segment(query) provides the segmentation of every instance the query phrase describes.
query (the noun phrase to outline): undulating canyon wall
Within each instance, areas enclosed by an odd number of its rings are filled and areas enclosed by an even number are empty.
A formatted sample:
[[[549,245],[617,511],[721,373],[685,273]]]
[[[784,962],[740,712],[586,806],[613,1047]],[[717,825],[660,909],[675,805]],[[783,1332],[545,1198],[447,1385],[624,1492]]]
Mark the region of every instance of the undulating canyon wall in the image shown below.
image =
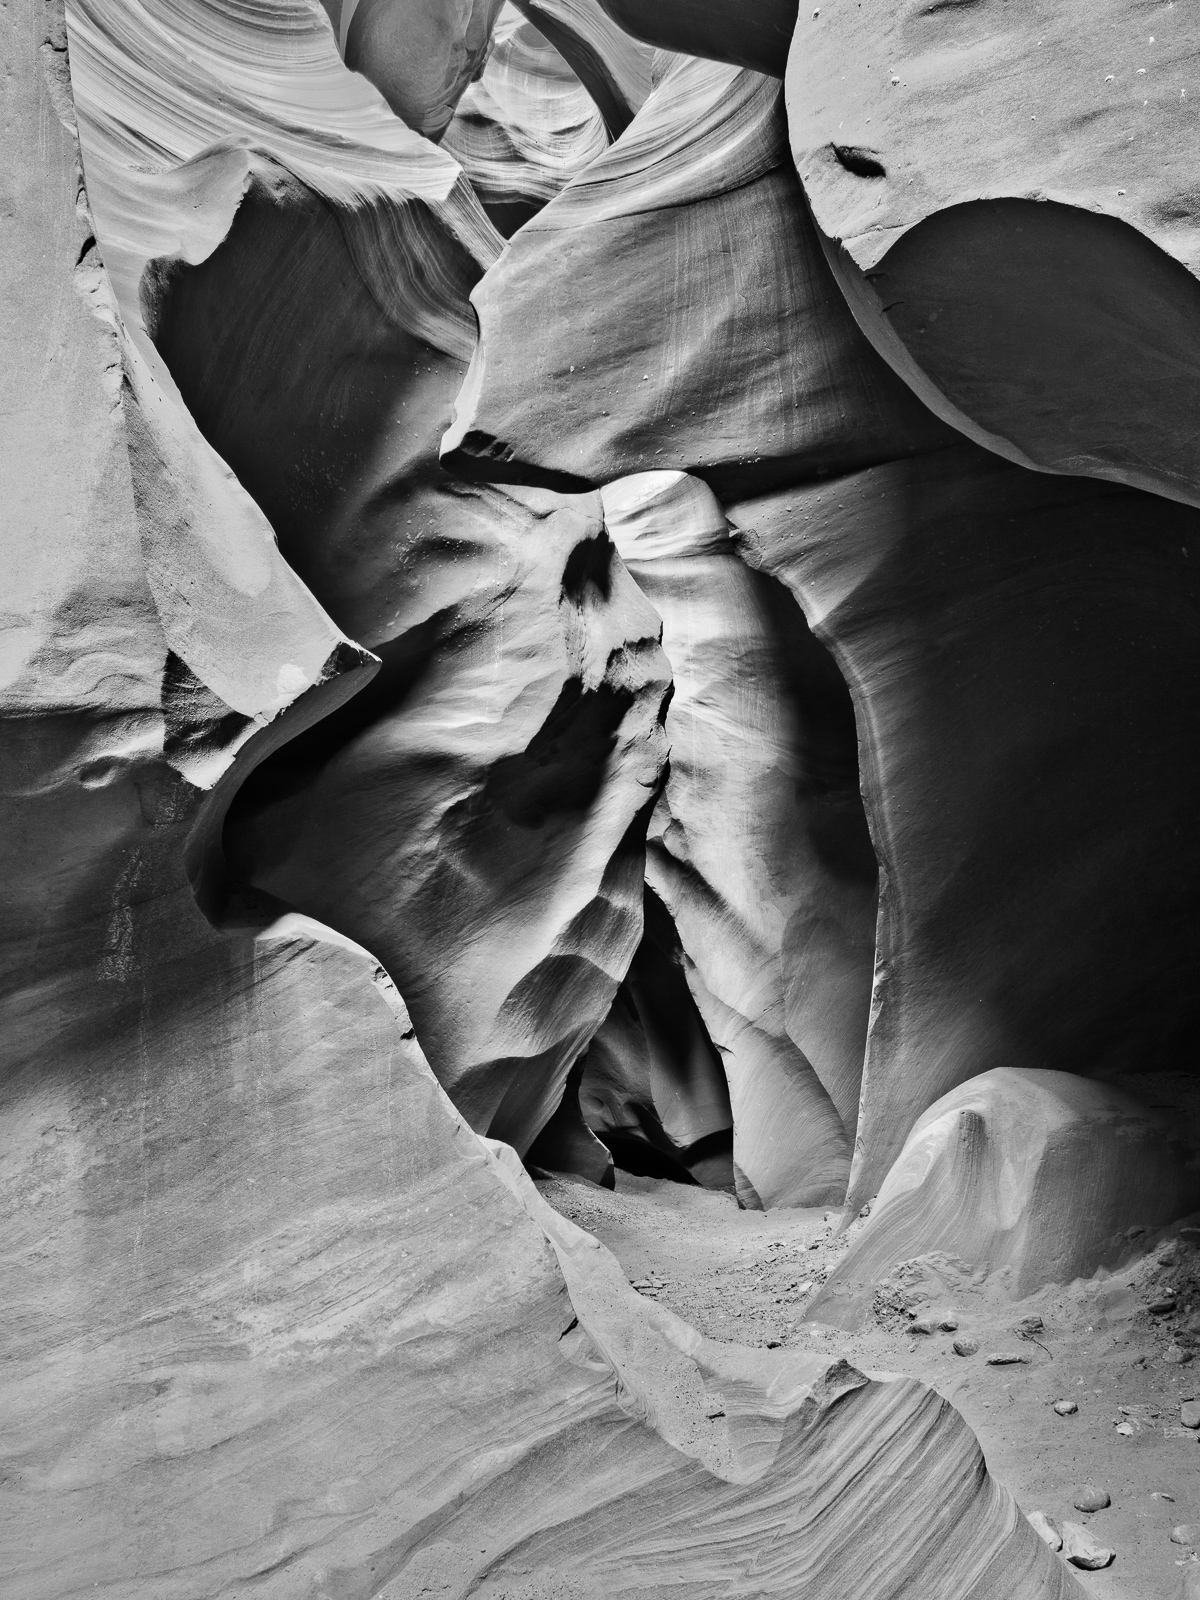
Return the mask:
[[[651,1594],[862,1600],[1064,1600],[1080,1587],[993,1476],[960,1413],[918,1379],[865,1373],[836,1354],[718,1343],[634,1291],[613,1255],[549,1206],[528,1174],[564,1173],[612,1187],[615,1168],[724,1191],[746,1209],[828,1206],[868,1219],[808,1310],[830,1328],[855,1329],[896,1263],[934,1251],[1004,1267],[1014,1297],[1124,1261],[1131,1237],[1200,1208],[1191,1052],[1198,1019],[1200,542],[1189,21],[1108,1],[1092,37],[991,3],[926,12],[612,0],[267,0],[16,0],[5,15],[4,624],[0,679],[3,875],[0,1175],[5,1204],[0,1541],[22,1597],[585,1600]]]

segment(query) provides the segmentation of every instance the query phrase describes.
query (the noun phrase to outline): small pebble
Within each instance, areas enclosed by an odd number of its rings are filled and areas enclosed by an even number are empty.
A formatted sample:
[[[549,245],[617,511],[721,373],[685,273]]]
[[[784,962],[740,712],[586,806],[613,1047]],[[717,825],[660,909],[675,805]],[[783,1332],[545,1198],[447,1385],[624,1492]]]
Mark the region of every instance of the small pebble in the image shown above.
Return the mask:
[[[999,1352],[989,1355],[986,1359],[986,1364],[994,1366],[1025,1363],[1029,1360],[1023,1353],[1011,1352]]]
[[[1169,1292],[1158,1295],[1147,1303],[1147,1310],[1156,1315],[1164,1315],[1174,1311],[1177,1303],[1175,1295]]]
[[[1200,1526],[1189,1524],[1185,1524],[1174,1527],[1169,1536],[1171,1541],[1177,1544],[1193,1548],[1200,1542]]]
[[[910,1326],[911,1332],[919,1334],[932,1335],[936,1329],[934,1319],[928,1316],[922,1316],[914,1319]]]
[[[1044,1511],[1030,1511],[1029,1516],[1029,1525],[1037,1535],[1039,1539],[1044,1539],[1052,1550],[1062,1550],[1062,1535]]]
[[[1064,1417],[1078,1413],[1078,1405],[1074,1400],[1061,1399],[1053,1403],[1053,1408],[1056,1414]]]
[[[1077,1510],[1087,1512],[1095,1512],[1110,1506],[1112,1501],[1108,1492],[1091,1485],[1083,1485],[1076,1492],[1073,1499],[1073,1504]]]
[[[953,1341],[953,1349],[956,1354],[963,1357],[968,1357],[977,1354],[980,1348],[978,1340],[969,1336],[960,1336]]]
[[[942,1331],[949,1332],[957,1330],[959,1326],[958,1318],[952,1315],[944,1315],[939,1322],[938,1326]]]
[[[1180,1409],[1180,1424],[1184,1427],[1190,1429],[1200,1429],[1200,1401],[1189,1399],[1182,1402]]]
[[[1044,1321],[1040,1315],[1031,1315],[1022,1319],[1018,1325],[1016,1331],[1023,1336],[1028,1336],[1044,1331]]]
[[[1192,1352],[1172,1343],[1165,1351],[1162,1359],[1169,1364],[1181,1365],[1190,1363],[1193,1359]]]
[[[1115,1552],[1099,1543],[1087,1527],[1065,1521],[1062,1527],[1062,1554],[1068,1562],[1085,1570],[1099,1570],[1111,1564],[1115,1558]]]

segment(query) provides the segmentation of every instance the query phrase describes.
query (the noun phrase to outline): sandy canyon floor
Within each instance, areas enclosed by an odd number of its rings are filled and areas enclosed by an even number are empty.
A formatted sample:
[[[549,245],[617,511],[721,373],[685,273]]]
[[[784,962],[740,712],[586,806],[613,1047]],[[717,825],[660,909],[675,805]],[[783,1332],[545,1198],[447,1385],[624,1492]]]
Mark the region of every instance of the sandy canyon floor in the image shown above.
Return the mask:
[[[1200,1563],[1200,1548],[1171,1541],[1172,1529],[1192,1523],[1200,1540],[1200,1433],[1180,1425],[1180,1406],[1200,1393],[1200,1356],[1180,1363],[1179,1329],[1200,1274],[1200,1229],[1179,1227],[1133,1242],[1136,1253],[1121,1270],[1013,1301],[1004,1282],[959,1270],[948,1260],[925,1262],[917,1276],[942,1320],[957,1321],[957,1330],[915,1334],[900,1293],[884,1292],[861,1332],[846,1332],[803,1320],[806,1304],[847,1247],[848,1235],[836,1235],[837,1214],[821,1210],[744,1211],[726,1194],[618,1173],[615,1193],[573,1178],[541,1177],[537,1186],[560,1212],[598,1237],[620,1260],[633,1286],[673,1310],[711,1338],[754,1345],[821,1346],[865,1369],[913,1374],[951,1400],[977,1433],[990,1469],[1012,1492],[1023,1510],[1083,1524],[1117,1556],[1106,1570],[1077,1573],[1086,1591],[1101,1600],[1174,1600],[1184,1564]],[[1091,1516],[1073,1508],[1074,1493],[1085,1484],[1108,1491],[1112,1505]],[[980,1342],[977,1355],[957,1355],[954,1339]],[[1020,1364],[988,1365],[989,1354],[1020,1354]],[[1077,1411],[1061,1417],[1053,1408],[1061,1400],[1076,1401]],[[1040,1316],[1043,1327],[1021,1333],[1022,1322]],[[1176,1312],[1151,1312],[1176,1294]]]

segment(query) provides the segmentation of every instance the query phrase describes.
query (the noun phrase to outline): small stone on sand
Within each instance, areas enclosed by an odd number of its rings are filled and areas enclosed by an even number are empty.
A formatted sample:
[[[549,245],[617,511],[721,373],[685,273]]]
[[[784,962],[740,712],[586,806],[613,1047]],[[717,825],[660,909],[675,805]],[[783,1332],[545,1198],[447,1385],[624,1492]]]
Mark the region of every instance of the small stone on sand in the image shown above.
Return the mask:
[[[987,1364],[995,1366],[1013,1364],[1021,1364],[1026,1363],[1028,1359],[1023,1353],[1011,1352],[999,1352],[989,1355],[986,1359]]]
[[[953,1341],[953,1349],[957,1355],[965,1357],[972,1356],[978,1353],[980,1347],[978,1340],[968,1336],[961,1336]]]
[[[1064,1522],[1062,1529],[1062,1554],[1069,1563],[1086,1570],[1099,1570],[1111,1564],[1115,1558],[1115,1552],[1099,1543],[1088,1529],[1078,1524]]]
[[[1094,1512],[1108,1507],[1112,1504],[1109,1492],[1091,1485],[1083,1485],[1075,1492],[1073,1503],[1077,1510],[1088,1512]]]
[[[1189,1399],[1182,1402],[1180,1408],[1180,1424],[1184,1427],[1190,1429],[1200,1429],[1200,1401]]]
[[[1053,1408],[1057,1415],[1064,1416],[1075,1415],[1078,1411],[1078,1405],[1074,1400],[1061,1399],[1053,1403]]]
[[[1200,1544],[1200,1526],[1189,1524],[1185,1524],[1174,1527],[1169,1536],[1171,1541],[1177,1544],[1193,1548]]]

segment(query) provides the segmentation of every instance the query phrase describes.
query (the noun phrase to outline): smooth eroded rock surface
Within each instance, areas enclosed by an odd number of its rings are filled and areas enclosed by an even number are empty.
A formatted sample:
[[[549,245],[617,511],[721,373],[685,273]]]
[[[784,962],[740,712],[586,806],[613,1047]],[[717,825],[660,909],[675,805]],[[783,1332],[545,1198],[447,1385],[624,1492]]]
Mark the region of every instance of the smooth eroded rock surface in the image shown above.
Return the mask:
[[[1194,179],[1197,132],[1190,73],[1197,42],[1195,19],[1185,7],[1137,7],[1110,0],[1094,9],[1085,28],[1052,4],[1012,9],[999,0],[963,6],[897,7],[870,0],[863,6],[826,5],[798,20],[788,71],[789,130],[800,175],[849,303],[878,348],[938,413],[999,453],[1041,469],[1109,478],[1195,504],[1200,500],[1200,463],[1189,422],[1200,397],[1200,232]]]
[[[524,227],[472,295],[481,337],[443,445],[448,466],[471,475],[581,487],[652,468],[696,472],[724,496],[934,448],[953,436],[906,388],[863,338],[832,277],[791,165],[778,82],[738,68],[681,58],[672,64],[619,139]]]
[[[875,946],[876,868],[858,788],[857,735],[847,688],[786,588],[740,560],[719,504],[703,481],[664,471],[620,479],[603,491],[606,525],[635,579],[664,619],[663,643],[675,683],[666,721],[671,771],[650,828],[647,880],[675,918],[697,1003],[729,1077],[734,1124],[734,1157],[747,1195],[764,1205],[825,1203],[842,1199],[856,1126]]]
[[[1000,1068],[964,1083],[931,1106],[914,1126],[871,1207],[870,1216],[842,1261],[808,1308],[811,1316],[841,1326],[856,1326],[870,1306],[874,1286],[902,1262],[937,1251],[963,1262],[964,1269],[1006,1273],[1008,1294],[1019,1300],[1047,1284],[1091,1276],[1100,1267],[1114,1269],[1130,1252],[1130,1218],[1149,1231],[1190,1212],[1200,1203],[1200,1178],[1194,1170],[1194,1155],[1167,1117],[1149,1112],[1120,1091],[1060,1072]],[[988,1357],[991,1362],[1026,1359],[1019,1351]]]
[[[792,587],[816,634],[833,652],[855,698],[865,807],[881,871],[876,976],[850,1212],[875,1195],[917,1117],[951,1088],[998,1066],[1128,1074],[1123,1083],[1171,1066],[1190,1045],[1196,1005],[1189,975],[1196,959],[1190,814],[1195,782],[1196,656],[1200,649],[1199,526],[1193,509],[1109,484],[1031,473],[966,445],[730,507],[747,558]]]

